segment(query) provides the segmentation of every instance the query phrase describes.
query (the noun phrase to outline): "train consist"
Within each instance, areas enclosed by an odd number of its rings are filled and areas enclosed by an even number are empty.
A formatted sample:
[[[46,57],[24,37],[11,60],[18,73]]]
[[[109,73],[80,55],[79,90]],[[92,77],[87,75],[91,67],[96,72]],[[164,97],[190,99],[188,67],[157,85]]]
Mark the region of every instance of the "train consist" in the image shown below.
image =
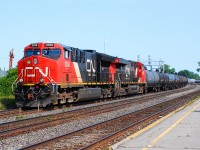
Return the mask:
[[[145,93],[151,91],[156,91],[165,90],[183,87],[187,84],[187,78],[177,75],[159,72],[149,71],[145,69],[142,63],[124,59],[97,52],[94,50],[84,50],[55,43],[33,43],[25,47],[24,52],[24,56],[18,63],[18,77],[13,84],[13,88],[16,102],[18,107],[44,107],[51,105],[75,102],[108,97],[114,97],[139,93]]]

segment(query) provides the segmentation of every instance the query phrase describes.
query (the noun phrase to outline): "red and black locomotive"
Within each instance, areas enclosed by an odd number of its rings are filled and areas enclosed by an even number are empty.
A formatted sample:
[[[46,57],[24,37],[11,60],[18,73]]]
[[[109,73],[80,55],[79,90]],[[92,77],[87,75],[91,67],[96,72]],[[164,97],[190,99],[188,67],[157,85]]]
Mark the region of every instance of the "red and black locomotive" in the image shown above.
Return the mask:
[[[15,98],[16,102],[19,107],[45,107],[52,104],[60,104],[109,97],[114,97],[139,93],[144,93],[150,91],[155,91],[164,90],[182,87],[187,84],[187,78],[180,76],[171,74],[149,71],[145,70],[142,63],[124,59],[97,52],[94,50],[84,50],[55,43],[34,43],[25,47],[24,52],[24,56],[18,63],[18,77],[13,85],[16,85],[15,92]]]

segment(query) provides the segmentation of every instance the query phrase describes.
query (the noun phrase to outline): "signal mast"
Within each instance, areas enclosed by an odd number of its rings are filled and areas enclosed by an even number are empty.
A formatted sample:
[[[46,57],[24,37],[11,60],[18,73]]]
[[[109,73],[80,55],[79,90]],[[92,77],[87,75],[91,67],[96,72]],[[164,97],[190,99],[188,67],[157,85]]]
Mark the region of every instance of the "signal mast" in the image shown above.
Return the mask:
[[[14,52],[13,54],[14,49],[12,47],[12,50],[10,50],[9,59],[9,70],[13,69],[12,68],[12,65],[14,56]]]

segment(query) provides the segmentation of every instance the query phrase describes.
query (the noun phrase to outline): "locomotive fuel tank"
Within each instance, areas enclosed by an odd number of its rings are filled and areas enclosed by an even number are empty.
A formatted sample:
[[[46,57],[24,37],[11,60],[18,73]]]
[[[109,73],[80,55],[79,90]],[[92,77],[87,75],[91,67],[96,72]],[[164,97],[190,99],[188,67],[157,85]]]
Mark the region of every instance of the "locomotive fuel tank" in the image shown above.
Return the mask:
[[[139,92],[139,86],[138,85],[134,85],[132,86],[128,86],[127,93],[128,94],[135,94]]]
[[[95,99],[97,99],[101,97],[101,88],[82,88],[78,90],[77,94],[75,94],[73,98],[75,98],[71,101],[70,100],[69,98],[68,102],[80,101]]]

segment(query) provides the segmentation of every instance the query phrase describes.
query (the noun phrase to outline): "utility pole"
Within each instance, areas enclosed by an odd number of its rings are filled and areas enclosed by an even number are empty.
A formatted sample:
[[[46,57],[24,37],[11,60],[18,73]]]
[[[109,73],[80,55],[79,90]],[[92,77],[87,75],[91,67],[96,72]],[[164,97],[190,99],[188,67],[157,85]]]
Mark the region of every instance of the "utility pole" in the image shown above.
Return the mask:
[[[140,55],[137,55],[137,61],[140,62]]]
[[[105,55],[106,45],[106,38],[104,38],[104,53]]]
[[[148,66],[152,72],[153,69],[160,69],[158,70],[163,71],[163,67],[164,61],[161,60],[161,59],[158,61],[156,61],[152,60],[150,55],[148,55],[148,60],[147,60],[143,62],[145,66]]]
[[[12,68],[12,65],[14,56],[14,52],[13,54],[14,49],[12,47],[12,50],[10,50],[9,59],[9,70],[13,69]]]
[[[152,71],[151,58],[150,54],[149,56],[148,54],[148,63],[150,67],[151,72]]]

